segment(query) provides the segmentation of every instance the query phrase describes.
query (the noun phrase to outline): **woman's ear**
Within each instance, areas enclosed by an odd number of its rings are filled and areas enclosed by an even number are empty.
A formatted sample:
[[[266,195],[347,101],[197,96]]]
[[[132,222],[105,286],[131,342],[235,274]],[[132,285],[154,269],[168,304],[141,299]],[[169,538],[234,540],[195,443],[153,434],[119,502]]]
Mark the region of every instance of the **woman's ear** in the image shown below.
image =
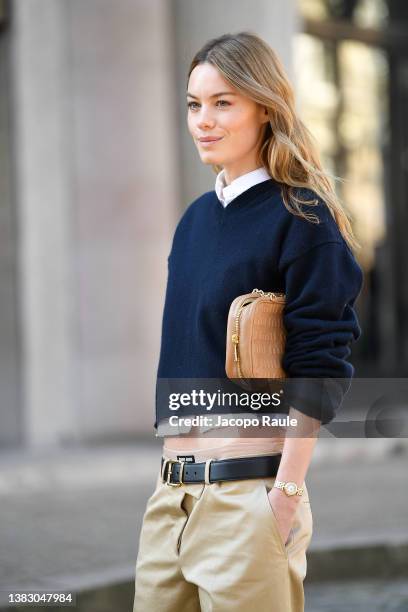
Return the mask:
[[[261,121],[262,123],[266,123],[269,122],[269,116],[267,107],[263,106],[261,108]]]

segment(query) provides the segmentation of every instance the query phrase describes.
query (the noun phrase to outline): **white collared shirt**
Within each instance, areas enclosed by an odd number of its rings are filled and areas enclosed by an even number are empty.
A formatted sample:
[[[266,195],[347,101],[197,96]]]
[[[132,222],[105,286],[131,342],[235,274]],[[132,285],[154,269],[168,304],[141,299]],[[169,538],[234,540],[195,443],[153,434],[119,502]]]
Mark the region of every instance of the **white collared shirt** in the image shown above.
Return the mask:
[[[223,170],[217,175],[215,183],[215,191],[218,198],[225,208],[232,200],[251,187],[257,184],[270,179],[270,176],[264,167],[261,167],[238,177],[228,185],[226,185],[225,178],[225,171]]]

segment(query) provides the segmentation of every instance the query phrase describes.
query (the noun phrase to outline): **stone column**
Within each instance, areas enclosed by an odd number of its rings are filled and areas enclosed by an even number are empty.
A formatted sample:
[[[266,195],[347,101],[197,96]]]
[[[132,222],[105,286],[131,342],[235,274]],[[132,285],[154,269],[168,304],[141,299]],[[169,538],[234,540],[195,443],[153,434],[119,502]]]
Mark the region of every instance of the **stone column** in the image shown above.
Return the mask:
[[[19,234],[21,338],[24,361],[24,431],[27,444],[37,446],[92,439],[123,438],[141,431],[152,431],[154,419],[154,384],[159,352],[161,317],[172,229],[177,220],[177,165],[174,150],[174,111],[168,6],[165,0],[120,0],[17,0],[13,4],[12,35],[16,200],[19,213]]]
[[[5,3],[0,0],[0,265],[0,448],[22,444],[22,420],[23,416],[21,394],[21,349],[19,341],[18,318],[18,294],[17,247],[18,233],[16,209],[14,205],[12,181],[13,170],[12,165],[12,100],[9,86],[10,72],[10,43],[11,35]]]
[[[60,1],[17,0],[12,5],[11,26],[12,75],[15,201],[18,212],[19,291],[20,334],[22,351],[23,409],[22,433],[27,444],[34,446],[55,445],[65,438],[75,436],[77,432],[76,408],[78,400],[77,372],[75,366],[75,295],[72,204],[70,186],[70,153],[69,96],[67,80],[67,64],[64,3]]]

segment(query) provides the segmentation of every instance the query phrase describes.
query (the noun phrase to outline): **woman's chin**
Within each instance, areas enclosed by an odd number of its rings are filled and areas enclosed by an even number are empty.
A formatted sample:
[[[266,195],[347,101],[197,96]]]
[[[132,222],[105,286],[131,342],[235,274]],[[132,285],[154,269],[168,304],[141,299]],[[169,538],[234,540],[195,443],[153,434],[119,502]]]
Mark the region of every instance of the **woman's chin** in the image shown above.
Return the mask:
[[[208,152],[201,152],[200,155],[201,160],[204,164],[221,165],[223,163],[219,155],[215,155],[214,153]]]

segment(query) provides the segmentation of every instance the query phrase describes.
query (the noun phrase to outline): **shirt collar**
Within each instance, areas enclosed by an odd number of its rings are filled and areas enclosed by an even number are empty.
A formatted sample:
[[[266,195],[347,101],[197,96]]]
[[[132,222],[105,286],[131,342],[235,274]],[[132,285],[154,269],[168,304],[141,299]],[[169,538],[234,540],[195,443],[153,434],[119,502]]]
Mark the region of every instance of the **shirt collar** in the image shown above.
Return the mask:
[[[249,188],[255,185],[271,178],[269,174],[263,166],[238,177],[228,185],[226,185],[225,178],[225,171],[223,170],[216,176],[215,187],[216,194],[221,203],[225,207],[234,199]]]

